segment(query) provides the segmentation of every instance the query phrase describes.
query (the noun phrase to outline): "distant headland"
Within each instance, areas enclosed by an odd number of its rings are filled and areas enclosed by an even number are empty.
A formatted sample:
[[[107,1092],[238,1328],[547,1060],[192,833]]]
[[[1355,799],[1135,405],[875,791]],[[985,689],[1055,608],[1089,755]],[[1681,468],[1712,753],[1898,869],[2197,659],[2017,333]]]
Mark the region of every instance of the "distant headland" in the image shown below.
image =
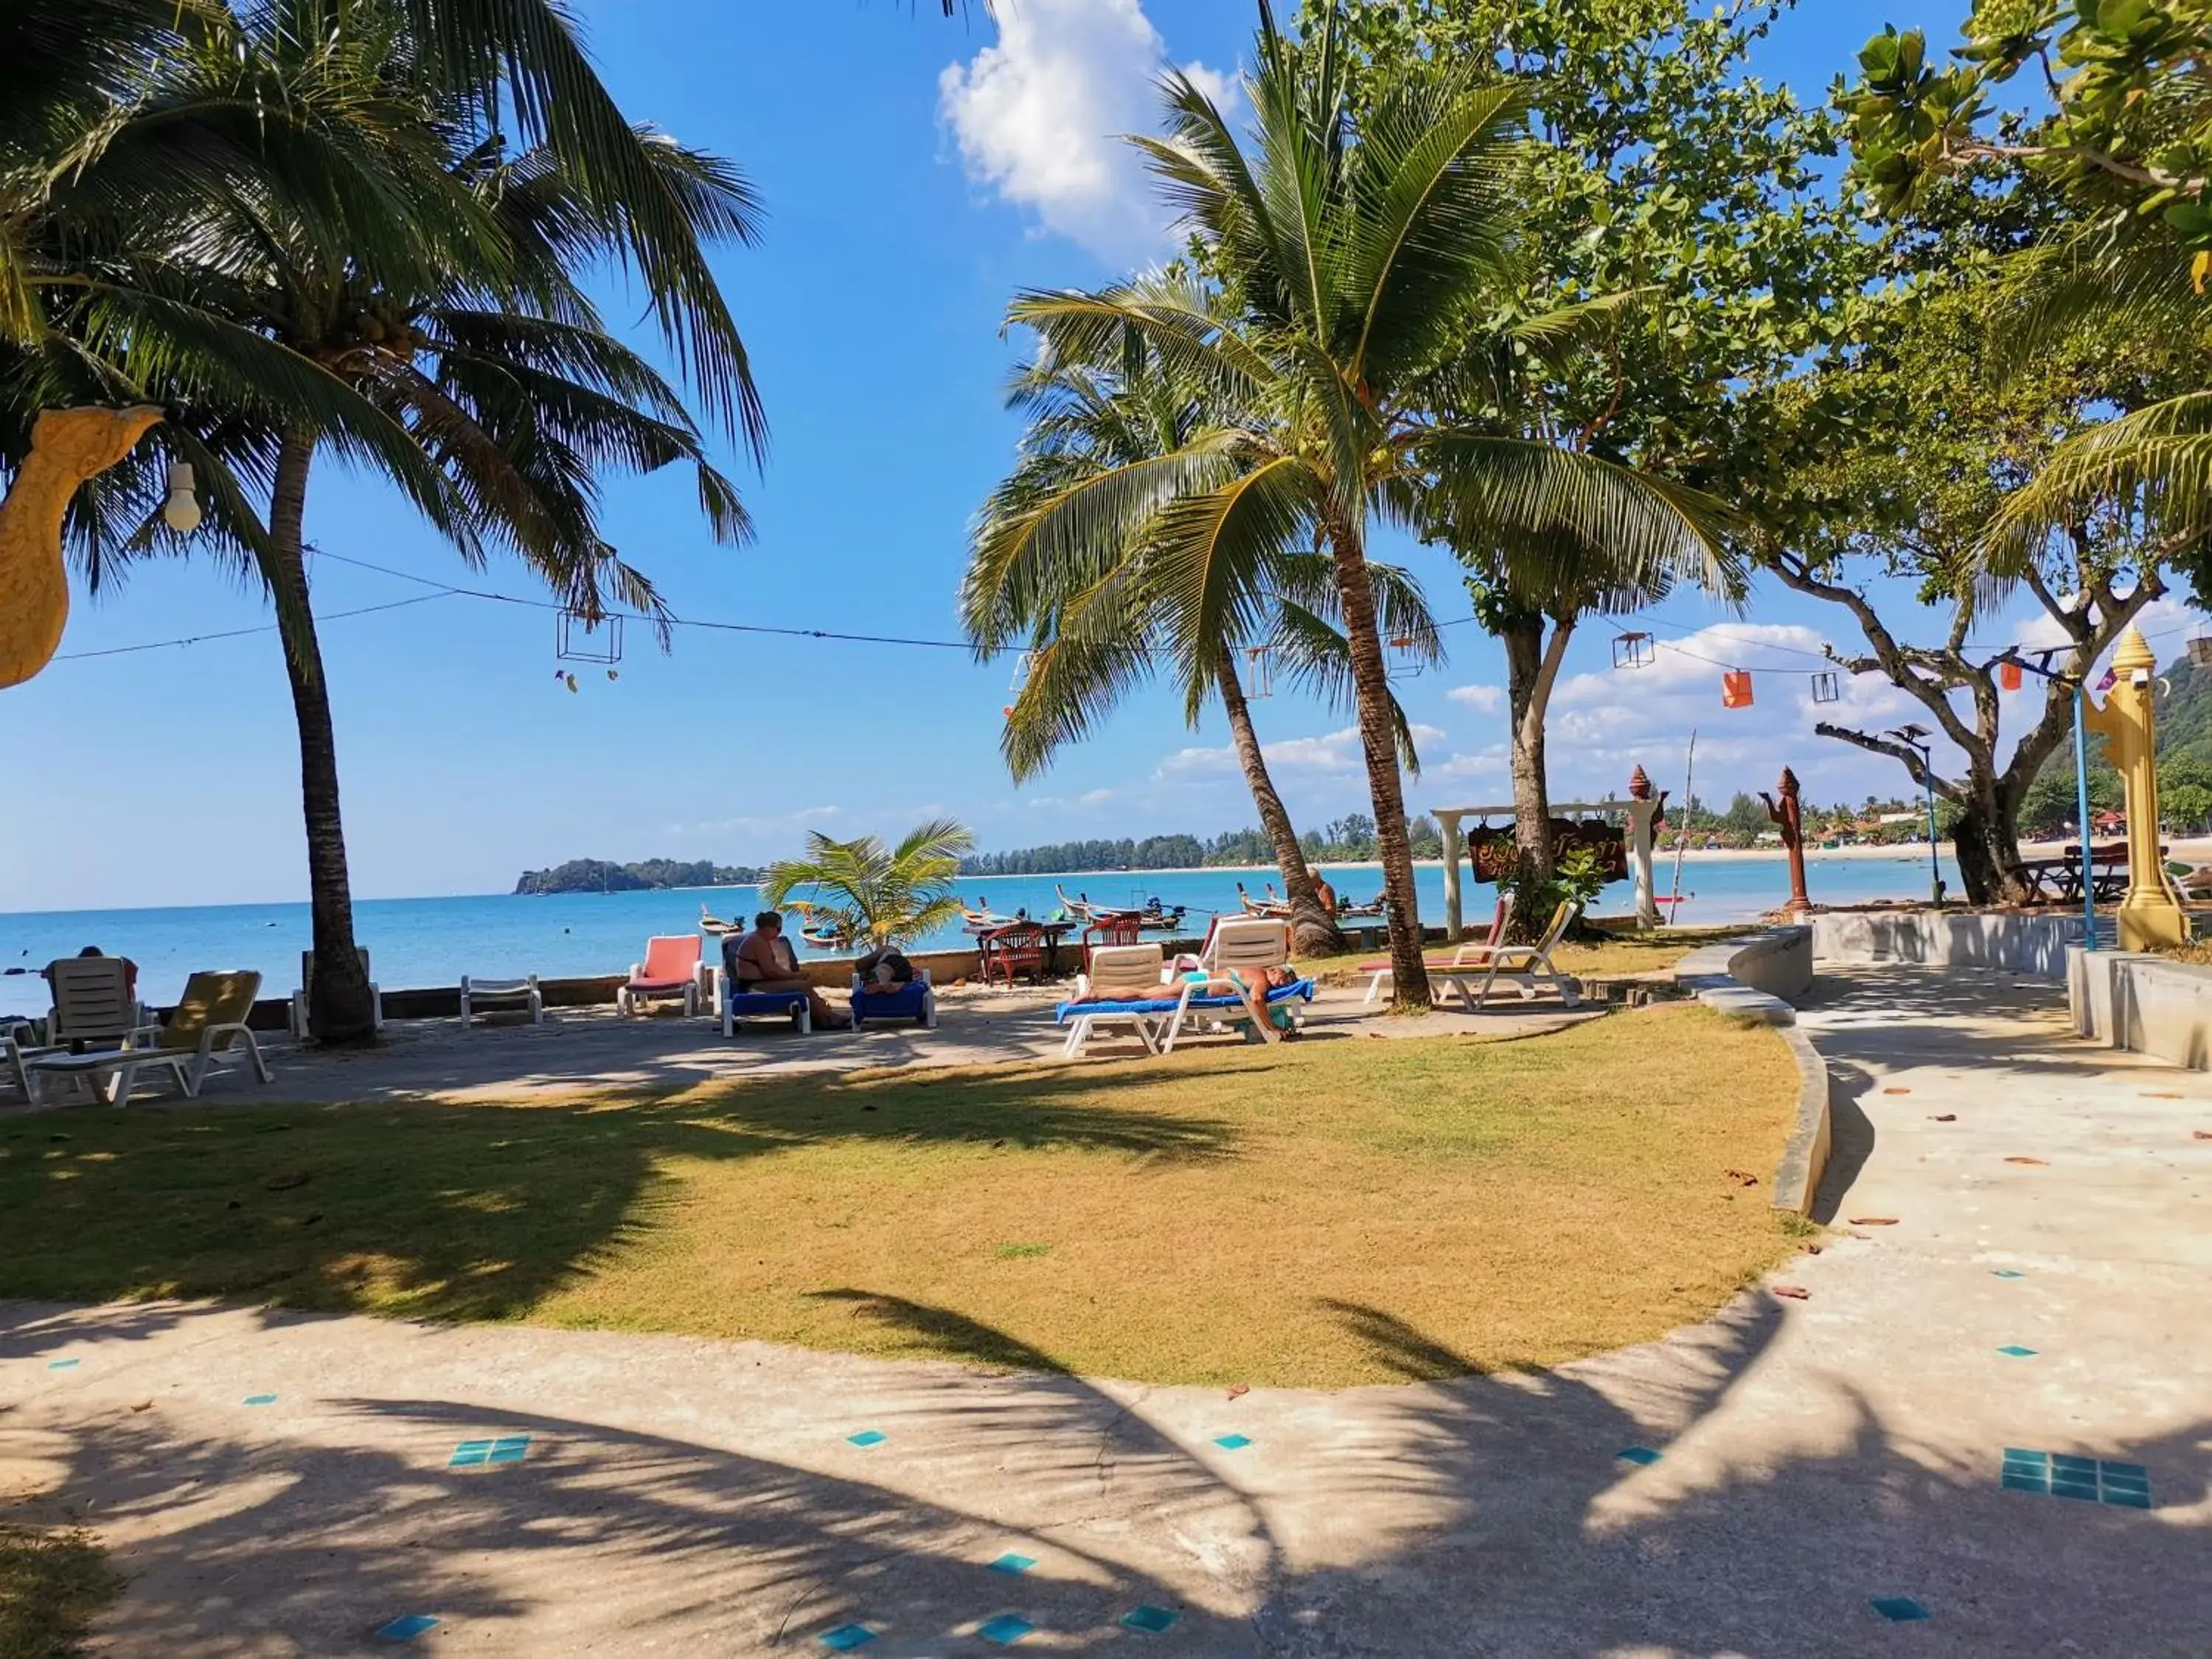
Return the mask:
[[[513,891],[518,896],[538,896],[564,893],[634,891],[698,887],[758,884],[765,872],[753,866],[720,866],[709,860],[684,861],[659,859],[623,864],[589,859],[572,860],[550,869],[524,872]]]

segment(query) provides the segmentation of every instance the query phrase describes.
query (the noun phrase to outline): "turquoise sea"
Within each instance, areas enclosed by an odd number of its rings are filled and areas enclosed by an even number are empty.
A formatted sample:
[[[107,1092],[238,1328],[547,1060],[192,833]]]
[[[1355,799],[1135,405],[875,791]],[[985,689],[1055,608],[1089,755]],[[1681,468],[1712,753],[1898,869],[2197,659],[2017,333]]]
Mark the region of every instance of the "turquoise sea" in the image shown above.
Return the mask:
[[[376,979],[387,989],[455,984],[461,975],[574,976],[620,973],[641,957],[648,936],[695,929],[703,902],[717,917],[738,919],[757,906],[757,889],[739,888],[538,896],[491,896],[357,901],[356,936],[370,951]],[[156,1002],[172,1000],[194,969],[259,969],[266,995],[287,996],[297,982],[300,955],[309,941],[308,907],[295,903],[0,915],[0,969],[27,971],[0,974],[0,1013],[43,1013],[46,1003],[37,969],[90,944],[140,963],[143,995]],[[1193,933],[1200,932],[1213,912],[1237,908],[1236,881],[1259,893],[1273,871],[1223,869],[1187,872],[1092,873],[1058,878],[1070,893],[1115,905],[1152,899],[1188,906]],[[1687,926],[1750,920],[1787,898],[1786,865],[1773,858],[1706,858],[1685,863],[1680,920]],[[1929,881],[1925,848],[1878,858],[1808,858],[1808,888],[1818,902],[1925,896]],[[1054,877],[966,878],[961,895],[1001,913],[1048,916],[1057,908]],[[1375,866],[1330,866],[1326,872],[1342,894],[1364,902],[1381,889]],[[1442,869],[1432,864],[1416,872],[1423,919],[1434,925],[1443,918]],[[1625,883],[1608,887],[1598,913],[1626,913],[1630,889]],[[1468,883],[1468,920],[1487,917],[1492,891]],[[927,944],[957,946],[965,939],[956,929]],[[1958,873],[1947,857],[1944,878],[1958,891]],[[1669,890],[1672,866],[1662,863],[1659,887]]]

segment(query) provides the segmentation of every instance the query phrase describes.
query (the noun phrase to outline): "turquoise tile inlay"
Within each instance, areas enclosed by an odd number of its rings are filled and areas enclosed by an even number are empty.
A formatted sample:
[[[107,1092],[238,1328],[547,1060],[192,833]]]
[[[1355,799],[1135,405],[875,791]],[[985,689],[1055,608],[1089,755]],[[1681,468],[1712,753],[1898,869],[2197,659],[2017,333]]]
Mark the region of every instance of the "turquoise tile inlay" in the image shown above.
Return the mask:
[[[1925,1606],[1911,1597],[1880,1597],[1870,1599],[1870,1607],[1882,1617],[1893,1622],[1911,1622],[1928,1620],[1933,1616]]]
[[[395,1619],[374,1632],[376,1639],[390,1642],[404,1642],[410,1641],[438,1626],[441,1622],[438,1617],[424,1614],[412,1614]]]
[[[1163,1634],[1175,1625],[1179,1616],[1176,1612],[1142,1604],[1121,1619],[1120,1623],[1126,1627],[1152,1634]]]
[[[278,1396],[274,1394],[262,1394],[246,1397],[241,1403],[246,1407],[256,1407],[270,1406],[276,1402]]]
[[[990,1564],[990,1570],[1012,1575],[1024,1574],[1036,1564],[1034,1559],[1008,1552]]]
[[[857,1447],[866,1448],[884,1443],[888,1438],[887,1435],[878,1431],[866,1430],[848,1437],[848,1442]]]
[[[1213,1443],[1224,1449],[1232,1450],[1243,1449],[1255,1443],[1248,1437],[1238,1433],[1232,1433],[1215,1437]]]
[[[1616,1453],[1617,1459],[1632,1462],[1639,1466],[1648,1467],[1660,1461],[1664,1454],[1656,1449],[1638,1445],[1626,1448]]]
[[[76,1358],[65,1358],[50,1361],[46,1368],[51,1370],[66,1370],[76,1369],[82,1362]]]
[[[1000,1645],[1012,1645],[1031,1632],[1035,1627],[1029,1622],[1013,1615],[1004,1615],[991,1620],[980,1627],[977,1633],[983,1639]]]
[[[823,1633],[817,1638],[820,1643],[834,1650],[842,1652],[854,1650],[876,1639],[876,1632],[863,1625],[854,1623],[843,1626]]]
[[[2016,1344],[2002,1346],[1996,1350],[1999,1353],[2014,1358],[2023,1358],[2034,1357],[2038,1351]]]
[[[2009,1448],[2004,1449],[2001,1472],[2001,1486],[2007,1490],[2029,1492],[2075,1500],[2146,1510],[2153,1507],[2147,1470],[2142,1465]]]

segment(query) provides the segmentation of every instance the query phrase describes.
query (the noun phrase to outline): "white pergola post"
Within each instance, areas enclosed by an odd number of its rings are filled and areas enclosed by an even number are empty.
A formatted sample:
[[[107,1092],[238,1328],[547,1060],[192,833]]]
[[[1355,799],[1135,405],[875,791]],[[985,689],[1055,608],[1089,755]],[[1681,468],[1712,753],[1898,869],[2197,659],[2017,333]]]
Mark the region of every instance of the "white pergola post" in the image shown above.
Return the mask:
[[[1626,804],[1636,913],[1639,929],[1660,927],[1662,919],[1656,900],[1653,823],[1662,805],[1657,799],[1630,799]]]
[[[1434,813],[1441,829],[1443,861],[1444,920],[1448,942],[1456,944],[1462,939],[1463,920],[1460,867],[1462,848],[1460,811],[1441,809]]]

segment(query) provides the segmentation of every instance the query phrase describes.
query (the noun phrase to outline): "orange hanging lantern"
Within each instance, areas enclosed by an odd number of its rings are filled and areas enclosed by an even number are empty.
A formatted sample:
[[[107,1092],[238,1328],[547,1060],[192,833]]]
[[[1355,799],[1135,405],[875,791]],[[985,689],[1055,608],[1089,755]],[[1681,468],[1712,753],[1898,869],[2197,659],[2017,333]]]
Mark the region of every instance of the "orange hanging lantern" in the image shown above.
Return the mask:
[[[2023,684],[2023,669],[2018,662],[2006,661],[2000,665],[1999,682],[2002,690],[2006,692],[2014,692],[2021,690]]]
[[[1753,702],[1753,675],[1750,671],[1731,670],[1723,673],[1723,701],[1725,708],[1732,709],[1751,707]]]

